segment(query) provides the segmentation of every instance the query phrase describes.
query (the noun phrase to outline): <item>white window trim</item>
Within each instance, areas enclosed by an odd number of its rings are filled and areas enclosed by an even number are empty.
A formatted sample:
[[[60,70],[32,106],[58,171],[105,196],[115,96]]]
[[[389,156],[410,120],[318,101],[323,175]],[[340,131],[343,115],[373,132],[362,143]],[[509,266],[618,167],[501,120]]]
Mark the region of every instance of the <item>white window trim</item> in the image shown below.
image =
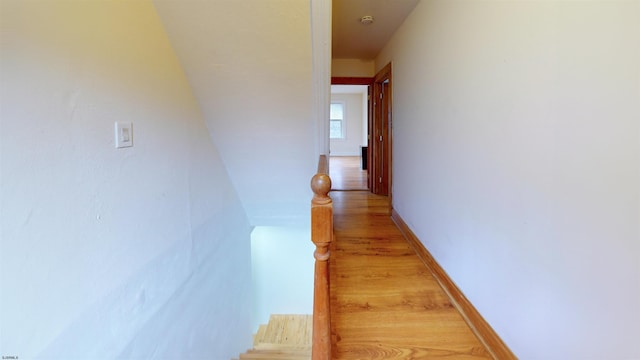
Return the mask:
[[[341,134],[342,136],[338,138],[330,138],[331,141],[345,141],[347,138],[346,116],[347,110],[346,101],[342,100],[332,100],[331,99],[330,104],[342,104],[343,116],[340,120],[342,124],[341,128],[342,132]],[[333,119],[329,118],[329,125]]]

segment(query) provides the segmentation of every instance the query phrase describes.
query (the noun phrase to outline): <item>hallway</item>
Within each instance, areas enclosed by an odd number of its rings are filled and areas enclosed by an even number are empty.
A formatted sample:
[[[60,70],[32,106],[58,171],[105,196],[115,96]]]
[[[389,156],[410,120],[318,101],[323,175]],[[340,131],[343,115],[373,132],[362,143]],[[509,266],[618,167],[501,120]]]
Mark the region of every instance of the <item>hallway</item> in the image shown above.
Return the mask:
[[[491,357],[456,310],[429,271],[418,257],[389,216],[388,198],[374,195],[366,191],[334,191],[329,194],[334,200],[334,220],[335,238],[332,248],[330,275],[331,279],[331,316],[333,342],[333,359],[417,359],[434,358],[477,359]]]

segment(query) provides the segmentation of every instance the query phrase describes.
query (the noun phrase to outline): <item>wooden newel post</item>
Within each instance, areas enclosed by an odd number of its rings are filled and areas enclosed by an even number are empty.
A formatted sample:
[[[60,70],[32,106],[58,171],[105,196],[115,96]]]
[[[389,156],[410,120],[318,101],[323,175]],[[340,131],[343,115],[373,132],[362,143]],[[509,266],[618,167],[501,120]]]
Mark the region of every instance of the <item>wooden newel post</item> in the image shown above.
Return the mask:
[[[311,187],[314,194],[311,204],[311,238],[316,247],[314,254],[315,262],[313,328],[312,351],[312,360],[331,360],[330,302],[329,291],[329,268],[330,246],[333,236],[333,219],[332,200],[328,195],[331,188],[331,179],[326,173],[318,173],[311,179]]]

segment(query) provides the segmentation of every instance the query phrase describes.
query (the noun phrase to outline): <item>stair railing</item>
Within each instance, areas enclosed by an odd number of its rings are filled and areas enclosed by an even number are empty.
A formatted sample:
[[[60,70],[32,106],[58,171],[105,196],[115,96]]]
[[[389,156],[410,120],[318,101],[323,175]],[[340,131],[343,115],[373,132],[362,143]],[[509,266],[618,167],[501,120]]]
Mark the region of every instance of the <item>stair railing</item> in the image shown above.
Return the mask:
[[[328,194],[331,188],[331,180],[328,174],[328,165],[326,155],[321,155],[319,159],[318,170],[311,180],[311,187],[314,193],[311,203],[311,238],[316,247],[314,254],[315,262],[313,320],[312,349],[312,360],[331,360],[331,355],[330,297],[329,292],[329,269],[330,245],[333,238],[333,216],[332,199]]]

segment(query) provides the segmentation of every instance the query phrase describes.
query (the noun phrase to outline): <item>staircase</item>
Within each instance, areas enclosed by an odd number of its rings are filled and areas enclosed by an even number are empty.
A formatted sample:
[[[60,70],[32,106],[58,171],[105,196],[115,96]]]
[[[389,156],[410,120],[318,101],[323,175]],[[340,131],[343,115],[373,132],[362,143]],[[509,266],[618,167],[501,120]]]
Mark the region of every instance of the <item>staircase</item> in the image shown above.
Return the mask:
[[[271,315],[269,323],[265,325],[261,325],[254,337],[253,349],[247,351],[246,353],[240,354],[239,360],[311,360],[312,315]]]

